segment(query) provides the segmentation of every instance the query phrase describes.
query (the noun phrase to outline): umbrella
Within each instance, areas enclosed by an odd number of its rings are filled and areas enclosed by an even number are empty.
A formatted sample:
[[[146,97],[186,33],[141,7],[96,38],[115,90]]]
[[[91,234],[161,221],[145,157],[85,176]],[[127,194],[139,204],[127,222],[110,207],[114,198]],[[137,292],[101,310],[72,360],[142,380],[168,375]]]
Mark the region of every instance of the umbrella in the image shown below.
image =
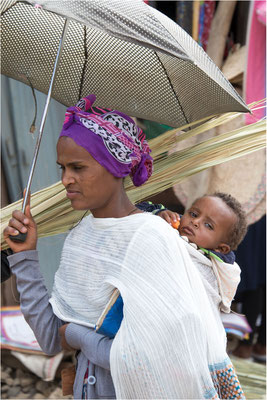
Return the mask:
[[[116,109],[132,116],[155,121],[175,128],[211,115],[233,111],[248,112],[249,109],[228,81],[199,45],[181,28],[177,24],[161,13],[140,0],[39,0],[37,6],[34,0],[22,1],[1,1],[1,22],[2,26],[1,47],[1,72],[8,76],[22,81],[45,93],[48,92],[58,46],[66,18],[70,20],[53,90],[52,97],[66,106],[73,105],[82,97],[95,92],[97,100],[95,105]]]
[[[65,105],[73,105],[82,97],[91,92],[96,94],[98,105],[119,110],[136,117],[147,119],[175,127],[217,114],[231,111],[248,112],[248,108],[229,82],[201,48],[184,30],[164,15],[140,0],[130,1],[110,0],[40,0],[37,5],[34,0],[22,1],[8,0],[1,2],[2,46],[1,72],[8,76],[22,81],[43,92],[48,94],[34,156],[30,171],[23,208],[24,211],[36,162],[49,102],[51,96]]]

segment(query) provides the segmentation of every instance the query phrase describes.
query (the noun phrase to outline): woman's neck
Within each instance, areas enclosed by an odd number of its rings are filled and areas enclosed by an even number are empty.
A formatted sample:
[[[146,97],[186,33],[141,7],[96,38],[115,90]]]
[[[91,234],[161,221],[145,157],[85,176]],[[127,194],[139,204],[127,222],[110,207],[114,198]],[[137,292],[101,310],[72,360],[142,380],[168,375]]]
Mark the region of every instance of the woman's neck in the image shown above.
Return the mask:
[[[121,192],[123,193],[120,193],[114,198],[109,201],[108,204],[104,205],[101,207],[96,209],[90,210],[92,214],[95,218],[120,218],[124,217],[138,213],[142,213],[142,211],[135,207],[135,206],[129,199],[125,192]]]

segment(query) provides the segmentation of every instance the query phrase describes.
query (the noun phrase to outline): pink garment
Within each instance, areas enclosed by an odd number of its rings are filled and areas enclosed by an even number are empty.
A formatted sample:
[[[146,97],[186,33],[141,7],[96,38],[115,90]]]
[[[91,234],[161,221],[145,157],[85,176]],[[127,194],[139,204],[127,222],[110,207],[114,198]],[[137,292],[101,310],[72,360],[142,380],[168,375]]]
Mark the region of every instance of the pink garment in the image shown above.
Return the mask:
[[[205,0],[205,8],[204,23],[204,27],[202,37],[202,45],[204,50],[206,51],[210,32],[211,25],[215,10],[215,1],[213,0]]]
[[[247,44],[248,48],[247,63],[245,83],[245,100],[247,104],[266,98],[266,18],[266,0],[252,0],[251,5],[250,17],[248,29],[248,35]],[[253,123],[262,118],[266,115],[266,110],[264,109],[254,111],[253,115],[246,115],[246,123],[249,124]]]
[[[259,0],[261,1],[256,1],[259,3],[257,7],[256,8],[256,12],[258,20],[265,25],[266,25],[266,0]]]

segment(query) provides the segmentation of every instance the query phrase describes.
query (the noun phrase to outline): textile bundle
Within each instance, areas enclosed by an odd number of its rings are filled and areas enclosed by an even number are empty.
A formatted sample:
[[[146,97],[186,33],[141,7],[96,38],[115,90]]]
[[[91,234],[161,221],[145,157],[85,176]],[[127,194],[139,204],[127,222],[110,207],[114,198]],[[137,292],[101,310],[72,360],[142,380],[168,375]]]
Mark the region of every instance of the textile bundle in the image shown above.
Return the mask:
[[[208,286],[215,292],[212,286],[216,280],[211,268],[205,270],[210,277],[209,279],[200,273],[190,256],[185,243],[173,229],[163,219],[147,214],[137,214],[123,218],[95,218],[90,215],[82,220],[70,233],[65,242],[59,269],[56,275],[51,301],[55,314],[66,321],[74,322],[90,327],[94,326],[110,297],[115,287],[119,289],[124,303],[124,316],[119,330],[113,342],[110,359],[111,372],[118,399],[160,399],[243,398],[243,394],[231,363],[226,353],[226,337],[218,309],[220,295],[210,296]]]

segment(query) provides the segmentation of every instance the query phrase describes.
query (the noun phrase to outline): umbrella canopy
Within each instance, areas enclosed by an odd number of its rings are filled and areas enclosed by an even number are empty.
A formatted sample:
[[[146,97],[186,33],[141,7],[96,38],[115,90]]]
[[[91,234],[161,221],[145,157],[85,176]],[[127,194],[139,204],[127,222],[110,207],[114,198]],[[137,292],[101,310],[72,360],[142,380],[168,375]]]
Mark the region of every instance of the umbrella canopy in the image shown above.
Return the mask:
[[[229,82],[198,44],[181,28],[166,16],[139,0],[130,1],[118,0],[39,0],[38,6],[34,0],[22,1],[1,1],[1,22],[2,26],[1,47],[1,73],[26,83],[47,94],[59,42],[65,19],[70,20],[53,90],[52,97],[66,106],[73,105],[82,97],[95,92],[97,100],[95,105],[117,109],[130,115],[177,127],[210,116],[231,111],[248,112],[248,108]]]

